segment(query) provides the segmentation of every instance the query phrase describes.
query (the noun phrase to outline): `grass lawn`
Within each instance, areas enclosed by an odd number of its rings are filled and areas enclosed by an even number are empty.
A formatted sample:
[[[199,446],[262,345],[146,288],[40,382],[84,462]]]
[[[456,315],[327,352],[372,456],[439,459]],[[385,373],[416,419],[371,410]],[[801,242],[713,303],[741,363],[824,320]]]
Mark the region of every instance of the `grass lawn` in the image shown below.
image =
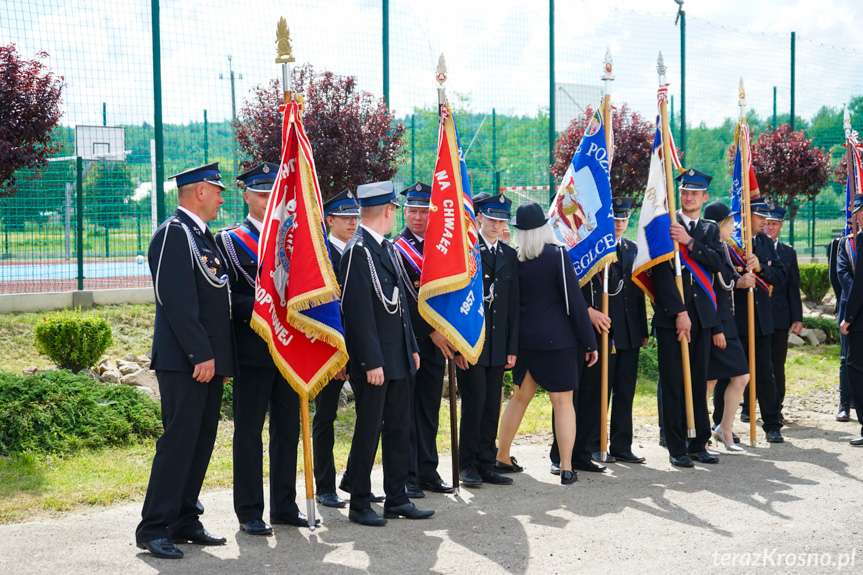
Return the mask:
[[[109,505],[118,502],[143,500],[156,441],[144,441],[130,446],[79,452],[69,455],[22,454],[0,459],[0,523],[12,523],[89,506]],[[787,367],[787,389],[789,395],[836,386],[838,381],[839,345],[790,349]],[[154,305],[124,305],[96,308],[93,312],[108,320],[113,329],[114,344],[106,354],[116,358],[131,352],[139,354],[150,350]],[[32,326],[49,313],[42,312],[0,315],[0,369],[18,373],[28,365],[46,366],[51,361],[36,354],[32,344]],[[642,353],[639,379],[634,406],[635,417],[656,420],[656,363],[655,344],[651,343]],[[231,444],[233,421],[222,420],[204,488],[226,488],[232,485],[232,465]],[[545,433],[550,430],[551,407],[547,394],[537,393],[519,429],[519,435]],[[353,404],[339,410],[336,431],[335,458],[338,470],[343,470],[348,453],[354,424]],[[442,459],[449,456],[449,402],[444,400],[441,407],[438,445]],[[299,465],[302,472],[303,458],[300,453]],[[265,450],[265,474],[268,458]]]

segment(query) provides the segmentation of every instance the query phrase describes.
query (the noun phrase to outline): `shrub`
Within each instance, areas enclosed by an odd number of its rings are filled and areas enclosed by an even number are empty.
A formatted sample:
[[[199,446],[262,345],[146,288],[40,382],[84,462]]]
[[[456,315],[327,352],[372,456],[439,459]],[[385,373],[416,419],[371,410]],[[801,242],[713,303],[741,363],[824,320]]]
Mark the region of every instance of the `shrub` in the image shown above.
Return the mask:
[[[837,323],[833,320],[826,318],[810,318],[804,317],[802,322],[805,328],[812,329],[819,329],[825,332],[827,339],[826,343],[837,343],[839,340],[839,329]]]
[[[52,371],[29,376],[0,372],[0,456],[27,451],[60,453],[85,448],[94,448],[125,444],[142,438],[155,437],[161,433],[160,405],[130,386],[102,384],[82,375],[74,375],[66,371]]]
[[[808,301],[812,301],[816,303],[820,303],[831,286],[828,265],[823,263],[799,264],[800,280],[800,286]]]
[[[111,329],[107,321],[92,314],[82,314],[79,308],[73,311],[66,310],[45,318],[34,329],[34,339],[38,351],[53,360],[58,367],[77,373],[96,364],[113,341]]]
[[[221,419],[233,420],[233,379],[231,378],[224,385],[221,406]]]

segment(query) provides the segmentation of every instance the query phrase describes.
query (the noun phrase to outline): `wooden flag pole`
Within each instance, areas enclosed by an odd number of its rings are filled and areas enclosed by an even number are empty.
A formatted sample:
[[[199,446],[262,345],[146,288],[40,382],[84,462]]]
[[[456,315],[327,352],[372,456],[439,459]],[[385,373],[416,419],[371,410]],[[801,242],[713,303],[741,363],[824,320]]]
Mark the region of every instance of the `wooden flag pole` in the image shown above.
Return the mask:
[[[667,98],[663,98],[660,103],[660,108],[663,154],[668,210],[672,221],[676,221],[676,206],[672,172],[673,168],[671,159],[670,130],[668,118]],[[694,438],[696,434],[694,419],[689,343],[685,337],[680,340],[684,386],[684,394],[686,415],[687,433],[687,438]],[[683,286],[680,252],[680,244],[674,240],[674,253],[675,275],[676,284],[682,300],[685,304]],[[665,86],[665,66],[660,52],[657,65],[660,87]]]
[[[743,213],[743,239],[747,256],[753,253],[753,243],[751,223],[751,209],[749,179],[749,165],[750,161],[748,146],[741,145],[742,129],[745,124],[745,91],[742,78],[740,79],[739,90],[740,121],[738,128],[738,144],[741,156],[742,200]],[[755,329],[755,317],[754,288],[750,287],[747,292],[748,354],[750,378],[749,385],[750,444],[751,448],[756,446],[756,372]]]
[[[302,393],[300,397],[302,437],[304,461],[304,472],[307,510],[308,526],[310,530],[314,531],[317,523],[314,495],[314,481],[311,436],[310,411],[308,394]],[[282,16],[277,27],[277,45],[278,55],[275,62],[282,65],[282,81],[284,97],[284,104],[288,104],[293,98],[290,73],[290,63],[295,61],[292,51],[292,47],[286,20]]]
[[[608,399],[609,345],[609,331],[603,330],[601,334],[601,366],[600,441],[600,458],[603,462],[607,460],[608,432]],[[602,113],[607,151],[611,159],[611,153],[612,133],[610,129],[612,120],[609,82],[614,80],[612,59],[608,46],[605,55],[604,68],[605,72],[601,78],[604,83],[604,96]],[[603,266],[603,288],[601,302],[601,310],[604,315],[609,316],[609,262]]]
[[[458,420],[456,380],[456,367],[454,359],[447,360],[448,368],[448,392],[450,404],[451,461],[452,465],[452,483],[455,493],[458,494],[460,485],[459,472]],[[436,72],[436,78],[438,83],[439,113],[439,121],[442,121],[442,115],[444,108],[447,104],[445,83],[447,78],[447,70],[444,56],[441,52]]]

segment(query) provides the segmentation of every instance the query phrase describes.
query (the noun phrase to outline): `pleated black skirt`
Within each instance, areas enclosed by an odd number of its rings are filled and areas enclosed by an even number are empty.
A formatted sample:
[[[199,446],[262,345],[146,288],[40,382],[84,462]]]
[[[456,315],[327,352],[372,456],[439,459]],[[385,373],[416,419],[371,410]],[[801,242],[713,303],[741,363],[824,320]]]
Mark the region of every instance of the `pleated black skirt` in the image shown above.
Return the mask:
[[[513,383],[520,386],[527,372],[529,372],[538,385],[550,392],[560,392],[573,391],[578,388],[577,370],[578,346],[557,350],[519,350],[516,364],[513,369]]]
[[[726,338],[726,348],[723,350],[712,344],[709,360],[707,380],[716,380],[733,377],[749,373],[748,361],[741,343],[740,338]]]

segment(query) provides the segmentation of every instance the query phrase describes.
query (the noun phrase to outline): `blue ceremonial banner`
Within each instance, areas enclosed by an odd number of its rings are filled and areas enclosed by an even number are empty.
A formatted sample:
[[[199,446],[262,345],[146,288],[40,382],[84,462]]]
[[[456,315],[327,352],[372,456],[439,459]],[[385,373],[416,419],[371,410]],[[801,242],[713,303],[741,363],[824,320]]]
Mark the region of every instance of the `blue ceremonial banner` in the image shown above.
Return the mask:
[[[602,116],[596,109],[558,189],[549,211],[550,223],[558,240],[567,247],[581,286],[585,285],[596,272],[607,262],[616,261],[616,246],[610,184],[610,162]]]
[[[476,363],[484,343],[484,310],[482,288],[481,263],[478,243],[479,239],[471,195],[470,184],[457,130],[448,102],[441,109],[438,153],[432,187],[428,228],[426,232],[418,306],[421,316],[448,340],[470,363]]]
[[[735,157],[732,177],[731,204],[731,209],[734,213],[734,228],[731,235],[731,239],[739,249],[744,249],[744,244],[742,235],[744,210],[743,201],[742,159],[741,150],[744,146],[750,159],[749,180],[750,199],[754,199],[760,196],[758,185],[755,177],[754,168],[751,163],[751,153],[749,149],[749,129],[747,124],[741,122],[736,129],[736,144]]]

